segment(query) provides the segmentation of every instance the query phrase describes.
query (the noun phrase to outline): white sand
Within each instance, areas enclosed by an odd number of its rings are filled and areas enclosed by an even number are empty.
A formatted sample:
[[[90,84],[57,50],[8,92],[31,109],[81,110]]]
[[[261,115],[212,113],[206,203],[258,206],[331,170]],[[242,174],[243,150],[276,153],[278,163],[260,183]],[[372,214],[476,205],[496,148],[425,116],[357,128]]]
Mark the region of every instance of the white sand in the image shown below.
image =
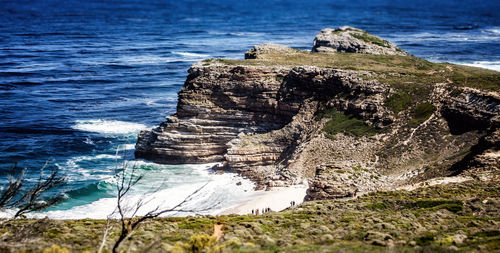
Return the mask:
[[[231,208],[223,211],[219,213],[219,215],[238,214],[251,214],[253,209],[259,209],[259,213],[262,213],[262,208],[271,208],[272,211],[280,211],[289,207],[291,201],[295,201],[296,206],[297,205],[303,202],[308,187],[305,183],[301,185],[295,185],[287,187],[275,187],[268,191],[260,191],[254,195],[256,196],[248,201]]]

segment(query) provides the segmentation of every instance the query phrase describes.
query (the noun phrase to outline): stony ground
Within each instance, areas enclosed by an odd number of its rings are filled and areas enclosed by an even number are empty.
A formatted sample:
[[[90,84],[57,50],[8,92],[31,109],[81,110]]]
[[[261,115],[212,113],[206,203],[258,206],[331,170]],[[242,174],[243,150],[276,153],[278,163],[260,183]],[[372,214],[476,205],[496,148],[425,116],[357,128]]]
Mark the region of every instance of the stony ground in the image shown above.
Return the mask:
[[[273,212],[262,215],[173,218],[164,218],[147,221],[121,247],[121,251],[184,252],[367,252],[500,252],[500,183],[496,181],[476,181],[420,188],[413,191],[394,191],[373,193],[348,200],[311,201],[282,212]],[[95,252],[100,245],[106,222],[102,220],[71,220],[61,221],[45,219],[38,220],[20,219],[13,221],[3,220],[0,233],[0,251],[5,252],[21,251],[32,252],[65,252],[64,248],[77,252],[86,251]],[[118,234],[118,225],[114,223],[104,250],[110,249]]]

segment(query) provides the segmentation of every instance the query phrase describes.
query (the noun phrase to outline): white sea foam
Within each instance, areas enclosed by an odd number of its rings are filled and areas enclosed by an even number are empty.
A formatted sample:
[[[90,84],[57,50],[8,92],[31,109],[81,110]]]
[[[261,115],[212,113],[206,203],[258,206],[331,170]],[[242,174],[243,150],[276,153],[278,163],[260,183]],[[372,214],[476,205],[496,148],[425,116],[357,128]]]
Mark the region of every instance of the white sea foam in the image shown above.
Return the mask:
[[[83,142],[90,145],[94,145],[95,144],[90,137],[86,137],[85,141]]]
[[[18,209],[5,209],[0,211],[0,218],[10,218],[14,216]]]
[[[209,34],[214,35],[228,35],[242,37],[255,37],[264,36],[265,34],[266,33],[250,32],[232,32],[214,31],[208,31]]]
[[[132,56],[122,56],[117,59],[116,58],[116,62],[120,64],[131,65],[145,65],[160,64],[170,62],[176,60],[169,57],[160,56],[156,55],[136,55]]]
[[[198,22],[202,19],[198,18],[184,18],[179,21],[194,22]]]
[[[49,71],[64,67],[64,65],[60,63],[50,63],[46,62],[48,63],[31,63],[33,64],[24,63],[20,66],[18,66],[6,69],[7,72],[13,71],[14,72],[30,72],[45,71]]]
[[[145,161],[138,161],[133,164],[138,168],[145,166],[154,166],[154,170],[138,172],[144,174],[143,180],[134,187],[126,201],[127,205],[132,206],[139,201],[145,204],[137,214],[142,215],[157,207],[164,209],[172,207],[181,202],[192,193],[201,188],[198,193],[192,196],[180,209],[192,211],[188,212],[172,212],[166,213],[162,216],[182,216],[198,214],[216,214],[223,210],[248,200],[260,192],[253,191],[254,184],[249,180],[232,173],[226,173],[221,175],[210,173],[209,169],[213,164],[175,166],[171,165],[161,165]],[[29,215],[29,217],[47,217],[58,219],[72,219],[89,218],[102,219],[112,213],[116,206],[116,198],[103,198],[88,204],[76,206],[66,210],[60,210],[50,211]],[[102,180],[108,184],[116,184],[115,177]],[[109,188],[113,190],[114,186]]]
[[[125,150],[131,150],[135,149],[135,144],[122,144],[124,145],[120,145],[120,149]]]
[[[153,55],[148,54],[144,55],[129,55],[121,56],[115,59],[109,60],[110,59],[94,60],[84,60],[80,62],[90,65],[110,65],[127,66],[150,65],[160,65],[171,62],[194,61],[208,57],[208,55],[199,54],[184,52],[173,53],[180,57],[172,57]]]
[[[147,126],[143,124],[123,121],[111,120],[94,119],[92,120],[79,120],[75,121],[75,124],[71,127],[77,130],[89,132],[94,132],[104,134],[123,134],[136,133],[142,130],[147,129]]]
[[[479,67],[488,69],[498,71],[500,72],[500,61],[475,61],[471,63],[458,63],[461,64],[475,67]]]
[[[210,55],[206,54],[202,54],[187,52],[177,52],[175,51],[171,53],[177,55],[178,55],[190,58],[201,58],[201,59],[210,57]]]
[[[485,42],[498,41],[499,37],[498,29],[489,29],[483,30],[479,33],[473,33],[469,31],[454,31],[439,33],[441,32],[426,32],[411,34],[406,34],[403,36],[399,36],[392,39],[396,44],[401,44],[402,41],[406,42],[410,41],[411,42],[433,41],[438,42],[460,42],[464,41],[471,42]]]
[[[483,31],[488,33],[499,34],[500,36],[500,27],[490,27],[492,28],[484,29]]]
[[[100,155],[92,156],[80,156],[72,158],[70,161],[77,162],[88,160],[93,160],[110,159],[116,159],[116,157],[115,155],[107,154],[98,154]]]
[[[119,152],[118,154],[101,154],[93,156],[78,156],[70,158],[64,164],[56,163],[55,165],[65,176],[68,182],[95,180],[103,180],[113,176],[112,175],[116,164],[121,164],[123,157],[123,152]],[[126,155],[126,159],[133,159],[133,146],[132,149],[127,149],[127,144],[123,145],[120,145],[118,150],[127,150]]]

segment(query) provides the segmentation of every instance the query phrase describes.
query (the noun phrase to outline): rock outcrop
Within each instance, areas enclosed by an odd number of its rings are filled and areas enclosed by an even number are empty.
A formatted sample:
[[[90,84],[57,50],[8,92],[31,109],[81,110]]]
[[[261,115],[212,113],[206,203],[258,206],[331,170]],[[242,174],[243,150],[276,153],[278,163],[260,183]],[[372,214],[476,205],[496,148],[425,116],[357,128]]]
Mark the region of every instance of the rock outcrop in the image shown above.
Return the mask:
[[[365,31],[356,28],[345,26],[337,29],[325,28],[315,37],[312,52],[336,52],[359,53],[386,55],[408,55],[408,54],[392,43],[370,34]]]
[[[179,94],[177,113],[167,118],[167,121],[150,131],[141,131],[136,146],[136,157],[146,158],[161,163],[179,164],[184,163],[202,163],[219,162],[223,160],[228,148],[227,143],[235,138],[241,133],[258,133],[280,128],[290,120],[294,113],[293,109],[288,108],[279,108],[278,101],[278,92],[281,86],[281,78],[290,70],[286,68],[229,66],[218,64],[208,66],[198,63],[191,67],[184,87]]]
[[[283,45],[268,43],[265,44],[255,45],[252,49],[248,50],[245,54],[245,59],[257,59],[265,56],[271,53],[274,54],[291,55],[297,52],[297,50],[291,48]]]
[[[313,53],[277,45],[256,46],[245,55],[249,60],[204,60],[193,65],[179,96],[177,111],[158,127],[140,133],[136,148],[136,157],[149,159],[162,164],[224,162],[226,168],[252,179],[256,182],[258,188],[280,186],[299,183],[306,179],[310,180],[306,200],[347,197],[444,176],[481,173],[486,177],[498,174],[500,155],[499,132],[500,98],[490,87],[500,86],[500,73],[449,64],[434,64],[408,55],[391,44],[356,46],[360,39],[355,36],[365,32],[352,28],[342,28],[341,32],[326,31],[347,41],[352,44],[322,44],[319,34],[315,41],[316,50],[382,54],[368,57],[360,64],[365,54],[340,54],[329,52]],[[463,76],[471,76],[467,83],[461,83]],[[473,77],[477,75],[488,75],[487,79]]]

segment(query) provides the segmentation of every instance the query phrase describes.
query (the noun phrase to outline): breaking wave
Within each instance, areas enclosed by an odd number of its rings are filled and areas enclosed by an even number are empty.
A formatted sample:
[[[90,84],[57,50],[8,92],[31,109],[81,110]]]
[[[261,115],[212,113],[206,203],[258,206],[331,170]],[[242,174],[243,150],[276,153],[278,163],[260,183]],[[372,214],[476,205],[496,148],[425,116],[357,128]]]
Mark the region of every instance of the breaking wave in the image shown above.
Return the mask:
[[[75,123],[72,127],[73,129],[82,131],[99,133],[104,134],[123,134],[136,133],[142,130],[147,129],[147,125],[137,123],[114,120],[92,119],[94,120],[79,120],[75,121]]]

